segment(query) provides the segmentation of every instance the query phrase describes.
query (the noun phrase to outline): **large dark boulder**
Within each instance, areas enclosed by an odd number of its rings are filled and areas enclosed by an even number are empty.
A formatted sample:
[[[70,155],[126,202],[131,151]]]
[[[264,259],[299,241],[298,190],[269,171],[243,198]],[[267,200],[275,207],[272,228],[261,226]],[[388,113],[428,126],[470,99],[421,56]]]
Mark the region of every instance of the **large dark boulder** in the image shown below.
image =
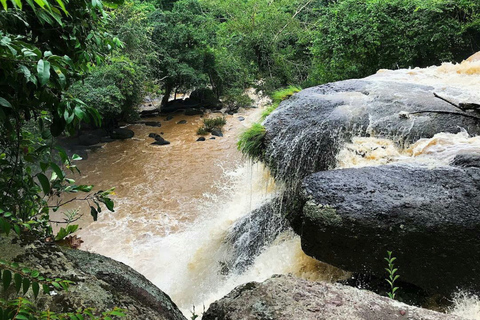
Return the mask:
[[[205,88],[201,88],[194,90],[190,95],[190,99],[193,101],[197,102],[201,107],[208,109],[214,109],[219,110],[222,108],[222,104],[211,89]]]
[[[303,182],[303,210],[291,216],[292,225],[297,233],[301,235],[302,247],[305,253],[317,259],[348,271],[373,274],[381,278],[385,277],[385,257],[388,249],[398,258],[395,262],[402,280],[420,287],[431,293],[450,294],[459,289],[480,291],[480,168],[441,167],[433,169],[411,165],[389,165],[385,166],[324,171],[309,175]]]
[[[440,313],[407,305],[375,294],[371,292],[343,285],[320,282],[311,282],[289,276],[275,276],[261,283],[253,282],[242,285],[236,288],[226,296],[212,304],[203,316],[202,320],[294,320],[390,320],[399,319],[422,320],[460,320],[464,318],[453,315]]]
[[[12,262],[14,261],[50,277],[73,281],[75,284],[71,285],[68,291],[56,290],[54,294],[40,294],[36,300],[29,294],[28,299],[35,303],[39,309],[62,313],[73,312],[80,308],[94,308],[96,313],[111,310],[115,307],[126,309],[126,317],[121,319],[178,320],[186,320],[177,307],[169,297],[144,277],[126,265],[109,258],[96,254],[45,243],[38,241],[31,243],[24,243],[18,238],[1,236],[0,241],[0,250],[2,259]],[[6,293],[11,298],[17,296],[13,287]]]
[[[78,144],[84,146],[89,146],[97,144],[101,142],[101,136],[89,133],[84,133],[86,134],[81,134],[78,138]]]
[[[132,130],[125,128],[116,128],[111,131],[110,136],[113,139],[122,139],[120,140],[128,139],[132,138],[134,136],[134,132]]]
[[[397,142],[399,146],[411,143],[421,138],[429,138],[440,132],[458,133],[463,127],[471,134],[480,134],[480,130],[476,119],[458,114],[462,112],[450,104],[434,96],[435,88],[417,84],[389,81],[369,77],[361,80],[350,80],[326,84],[301,91],[282,103],[265,121],[266,132],[265,141],[266,148],[264,160],[273,171],[276,177],[286,181],[298,181],[310,173],[333,168],[336,163],[335,157],[344,144],[354,136],[371,136],[389,138]],[[454,96],[460,96],[462,91],[449,88],[441,88],[442,92]],[[414,113],[420,111],[437,111],[453,113]]]

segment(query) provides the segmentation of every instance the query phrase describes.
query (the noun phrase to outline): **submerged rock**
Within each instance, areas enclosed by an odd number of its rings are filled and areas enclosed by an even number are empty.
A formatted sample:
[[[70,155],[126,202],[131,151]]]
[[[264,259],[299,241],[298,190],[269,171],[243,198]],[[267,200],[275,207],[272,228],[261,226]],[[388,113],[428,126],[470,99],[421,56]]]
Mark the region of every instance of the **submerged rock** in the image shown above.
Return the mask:
[[[215,128],[211,130],[211,134],[214,136],[220,137],[224,137],[223,136],[222,130],[218,128]]]
[[[307,320],[311,319],[360,320],[388,320],[399,319],[422,320],[459,320],[464,319],[459,317],[410,306],[370,292],[343,285],[320,282],[311,282],[289,276],[281,276],[277,275],[261,283],[253,282],[242,285],[236,288],[226,296],[210,305],[202,319],[207,320],[261,320],[272,319],[285,320],[298,319]]]
[[[480,231],[480,168],[467,168],[441,167],[433,169],[409,165],[389,165],[385,166],[335,170],[315,173],[303,181],[304,203],[303,211],[293,215],[292,224],[296,232],[301,235],[302,247],[305,253],[317,259],[348,271],[372,274],[384,279],[386,263],[384,259],[388,250],[393,251],[401,279],[432,293],[450,294],[459,289],[480,291],[480,242],[478,238]]]
[[[128,266],[109,258],[96,254],[54,245],[48,245],[38,241],[31,244],[21,243],[20,239],[0,237],[0,250],[3,259],[17,262],[24,266],[37,270],[43,275],[69,280],[75,283],[70,286],[68,291],[55,291],[55,294],[48,295],[41,293],[36,300],[32,297],[28,297],[30,301],[35,303],[41,310],[51,309],[51,311],[63,313],[75,311],[79,308],[94,308],[96,313],[111,310],[115,307],[126,309],[126,316],[121,319],[180,320],[186,319],[169,297],[144,277]],[[10,297],[17,297],[12,287],[6,294],[10,293]]]
[[[161,123],[157,121],[147,121],[142,123],[147,126],[157,127],[161,127]]]

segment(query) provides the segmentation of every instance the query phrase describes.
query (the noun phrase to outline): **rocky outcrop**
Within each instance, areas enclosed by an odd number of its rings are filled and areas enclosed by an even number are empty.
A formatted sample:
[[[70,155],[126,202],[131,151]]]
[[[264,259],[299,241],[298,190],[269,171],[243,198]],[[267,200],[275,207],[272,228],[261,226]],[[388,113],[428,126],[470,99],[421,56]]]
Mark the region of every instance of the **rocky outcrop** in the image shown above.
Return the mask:
[[[466,112],[453,105],[477,103],[480,99],[476,86],[467,84],[473,79],[458,79],[465,82],[455,84],[450,78],[460,77],[466,66],[457,67],[450,65],[436,68],[408,70],[384,71],[364,79],[335,82],[303,90],[282,103],[264,122],[265,130],[263,159],[277,179],[288,184],[287,217],[297,233],[301,236],[304,251],[317,259],[345,270],[384,277],[386,251],[391,250],[397,256],[401,278],[428,291],[448,295],[460,288],[480,291],[480,278],[476,275],[480,269],[480,243],[477,238],[480,231],[480,199],[476,197],[480,190],[480,157],[476,154],[458,155],[451,164],[455,167],[445,167],[432,170],[419,166],[385,166],[327,171],[336,167],[340,150],[355,137],[371,137],[391,139],[398,148],[406,147],[422,138],[430,138],[440,132],[457,133],[464,129],[471,135],[480,135],[479,116],[474,112]]]
[[[471,134],[480,134],[480,128],[477,119],[472,118],[470,114],[463,113],[448,103],[434,96],[435,87],[418,84],[383,80],[379,81],[374,76],[360,80],[350,80],[326,84],[301,91],[282,103],[267,119],[264,124],[266,130],[265,143],[266,147],[264,160],[278,178],[285,181],[298,180],[311,173],[334,168],[336,162],[335,158],[342,145],[354,136],[372,136],[392,139],[402,146],[413,142],[421,138],[429,138],[440,132],[458,133],[463,127]],[[454,97],[462,95],[462,91],[452,88],[443,88],[442,92]]]
[[[320,282],[311,282],[289,276],[274,276],[262,283],[251,282],[240,286],[236,288],[224,298],[212,304],[203,316],[203,320],[264,320],[268,319],[283,320],[301,319],[306,320],[314,319],[357,320],[390,320],[399,319],[422,320],[459,320],[464,319],[453,315],[448,315],[407,305],[375,294],[371,292],[337,284],[332,284]]]
[[[87,252],[39,242],[29,243],[22,243],[21,239],[0,237],[0,251],[4,260],[19,263],[23,266],[38,270],[41,274],[73,281],[75,284],[71,285],[68,291],[59,291],[49,295],[41,294],[35,301],[32,296],[30,300],[35,302],[39,309],[49,309],[55,312],[73,312],[79,308],[93,308],[98,312],[111,310],[115,307],[126,309],[126,317],[121,319],[180,320],[186,319],[169,297],[144,277],[131,268],[124,264],[103,256]],[[14,297],[13,288],[11,288],[10,297]]]
[[[348,271],[373,274],[382,279],[385,275],[385,258],[387,250],[393,251],[401,279],[433,293],[451,294],[458,288],[480,291],[480,243],[477,238],[480,233],[480,169],[472,167],[464,168],[443,167],[432,169],[426,167],[409,165],[389,165],[385,166],[325,171],[308,176],[303,183],[305,205],[293,224],[296,231],[302,238],[302,247],[306,254]]]

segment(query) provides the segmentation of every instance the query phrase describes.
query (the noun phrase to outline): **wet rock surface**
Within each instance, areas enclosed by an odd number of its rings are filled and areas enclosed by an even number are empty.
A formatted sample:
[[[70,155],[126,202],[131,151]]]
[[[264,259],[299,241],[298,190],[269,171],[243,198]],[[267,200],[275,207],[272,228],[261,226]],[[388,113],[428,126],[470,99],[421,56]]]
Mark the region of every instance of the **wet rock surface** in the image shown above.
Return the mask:
[[[471,134],[480,134],[476,119],[460,114],[459,110],[448,103],[434,96],[435,88],[428,86],[404,82],[380,81],[371,77],[359,80],[349,80],[327,84],[303,90],[282,103],[265,121],[266,132],[265,141],[265,161],[277,177],[284,180],[300,179],[311,173],[334,168],[336,161],[335,157],[342,145],[354,136],[372,136],[392,139],[401,146],[411,143],[421,138],[429,138],[440,132],[458,133],[463,127]],[[460,95],[462,91],[445,89],[451,96]],[[424,111],[437,111],[450,113],[414,113]]]
[[[480,169],[473,167],[465,168],[443,167],[432,169],[426,167],[407,165],[390,165],[386,166],[347,169],[319,172],[309,176],[303,181],[303,210],[293,215],[292,224],[296,232],[301,235],[303,251],[317,259],[349,271],[373,274],[381,278],[385,275],[385,258],[387,250],[393,250],[402,280],[422,288],[431,293],[451,294],[459,288],[480,291],[480,276],[476,270],[480,270],[480,242],[478,238],[480,231]]]
[[[55,312],[73,312],[80,308],[94,308],[98,312],[111,310],[115,307],[126,309],[126,316],[121,319],[180,320],[185,320],[185,318],[168,296],[155,286],[143,276],[124,264],[100,255],[79,250],[45,244],[39,241],[29,244],[21,242],[18,238],[8,237],[0,237],[0,250],[3,259],[17,262],[24,266],[37,270],[43,274],[54,278],[58,277],[67,280],[71,280],[76,283],[70,286],[68,291],[60,291],[53,295],[40,294],[37,300],[29,296],[29,301],[34,301],[40,309],[49,309]],[[12,287],[9,292],[13,298],[14,294]]]
[[[273,242],[280,233],[288,229],[288,224],[277,208],[281,208],[281,200],[277,198],[270,201],[263,205],[259,208],[254,210],[249,214],[235,222],[226,240],[231,245],[231,249],[229,253],[232,256],[225,262],[225,266],[230,271],[243,272],[253,263],[255,258],[270,244]]]
[[[261,283],[252,282],[239,286],[225,297],[210,305],[202,319],[207,320],[264,320],[268,319],[285,320],[300,319],[305,320],[314,319],[331,320],[388,320],[399,319],[422,320],[459,320],[463,318],[414,307],[377,295],[371,292],[337,284],[332,284],[320,282],[311,282],[289,276],[275,276]]]

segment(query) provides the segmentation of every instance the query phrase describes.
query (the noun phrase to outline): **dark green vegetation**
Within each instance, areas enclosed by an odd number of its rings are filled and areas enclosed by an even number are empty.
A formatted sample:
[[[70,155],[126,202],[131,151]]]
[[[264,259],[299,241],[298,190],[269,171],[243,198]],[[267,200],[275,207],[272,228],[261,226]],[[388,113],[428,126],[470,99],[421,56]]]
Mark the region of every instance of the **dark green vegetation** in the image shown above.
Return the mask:
[[[105,27],[107,20],[103,6],[109,5],[115,8],[119,1],[60,1],[48,2],[44,0],[28,1],[11,1],[1,0],[2,9],[0,16],[0,150],[0,236],[7,235],[13,230],[18,235],[30,238],[64,240],[71,233],[76,232],[77,226],[69,224],[77,219],[73,213],[66,214],[66,226],[55,238],[52,233],[50,216],[51,210],[56,211],[68,201],[60,197],[64,193],[85,193],[80,199],[91,205],[91,213],[95,221],[101,209],[100,203],[113,212],[113,203],[109,196],[112,190],[92,192],[92,186],[75,184],[74,180],[67,177],[66,171],[79,172],[73,161],[81,159],[75,155],[69,157],[63,149],[54,146],[53,138],[65,132],[72,133],[79,127],[81,122],[92,122],[99,127],[102,118],[97,110],[87,105],[67,92],[68,88],[88,71],[91,65],[101,63],[119,41],[109,35]],[[46,293],[53,288],[66,290],[70,282],[41,276],[37,272],[1,261],[0,265],[3,287],[6,297],[8,287],[13,283],[18,294],[22,287],[25,294],[31,286],[33,296],[37,296],[41,285]],[[38,311],[27,299],[20,298],[12,300],[0,300],[0,315],[2,319],[76,319],[74,315],[56,315],[48,311]],[[92,311],[84,310],[77,313],[87,316]],[[113,314],[108,312],[99,318],[107,318]]]
[[[221,131],[222,127],[226,124],[226,119],[223,117],[215,117],[217,118],[204,119],[203,122],[203,126],[198,129],[197,132],[198,135],[206,135],[216,129]]]
[[[245,155],[252,160],[255,161],[261,160],[263,152],[263,140],[265,133],[265,127],[259,123],[255,123],[241,135],[238,143],[237,144],[239,150]]]

